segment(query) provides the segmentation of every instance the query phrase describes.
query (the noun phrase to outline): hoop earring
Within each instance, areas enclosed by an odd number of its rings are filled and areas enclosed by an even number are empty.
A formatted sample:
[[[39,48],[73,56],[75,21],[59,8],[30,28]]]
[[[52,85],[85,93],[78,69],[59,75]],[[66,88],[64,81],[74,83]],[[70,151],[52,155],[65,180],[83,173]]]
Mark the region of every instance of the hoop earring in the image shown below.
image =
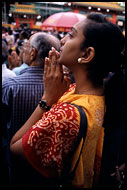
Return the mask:
[[[80,58],[78,58],[78,63],[82,64],[81,63],[82,59]]]

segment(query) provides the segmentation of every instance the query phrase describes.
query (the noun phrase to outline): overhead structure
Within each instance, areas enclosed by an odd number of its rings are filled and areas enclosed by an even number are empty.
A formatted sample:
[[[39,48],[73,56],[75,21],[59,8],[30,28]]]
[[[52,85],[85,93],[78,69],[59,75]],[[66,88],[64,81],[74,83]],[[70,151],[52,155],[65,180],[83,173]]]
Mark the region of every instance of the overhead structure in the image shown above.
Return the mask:
[[[33,28],[34,24],[35,21],[38,15],[40,14],[38,10],[36,9],[34,4],[29,5],[23,4],[15,3],[11,8],[9,12],[12,14],[14,19],[16,23],[16,27],[18,27],[22,24],[26,24],[28,26],[26,27]]]
[[[85,14],[87,15],[90,12],[100,12],[107,15],[108,19],[115,24],[117,23],[117,16],[120,15],[121,15],[124,20],[125,20],[125,2],[71,2],[71,6],[74,12]]]
[[[72,2],[73,5],[84,6],[88,6],[89,7],[90,6],[94,8],[111,9],[109,10],[118,11],[123,11],[125,9],[125,5],[124,2]]]

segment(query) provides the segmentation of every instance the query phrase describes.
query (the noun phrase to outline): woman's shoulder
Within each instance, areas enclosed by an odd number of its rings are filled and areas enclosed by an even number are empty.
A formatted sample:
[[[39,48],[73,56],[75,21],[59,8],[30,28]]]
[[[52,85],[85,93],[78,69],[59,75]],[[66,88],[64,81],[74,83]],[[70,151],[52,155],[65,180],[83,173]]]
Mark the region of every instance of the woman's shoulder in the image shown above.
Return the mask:
[[[72,85],[71,83],[68,89],[63,95],[65,95],[74,90],[76,86],[76,83],[73,83]]]
[[[68,120],[66,119],[70,120],[74,120],[72,119],[78,120],[78,115],[79,115],[75,106],[68,102],[64,101],[63,102],[59,102],[53,105],[54,106],[50,109],[49,114],[47,111],[46,115],[53,114],[51,115],[56,115],[55,119],[56,118],[58,119],[61,118],[60,120]]]

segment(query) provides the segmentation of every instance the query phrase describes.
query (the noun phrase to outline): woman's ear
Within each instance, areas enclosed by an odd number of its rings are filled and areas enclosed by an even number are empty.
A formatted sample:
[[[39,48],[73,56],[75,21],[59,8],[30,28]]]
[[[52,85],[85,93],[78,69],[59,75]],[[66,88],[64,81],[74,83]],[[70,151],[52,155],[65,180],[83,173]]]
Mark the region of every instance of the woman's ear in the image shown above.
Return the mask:
[[[80,62],[81,64],[85,63],[89,63],[90,62],[94,59],[95,53],[95,49],[92,47],[88,47],[85,51],[84,55],[82,56],[84,57],[80,57]]]

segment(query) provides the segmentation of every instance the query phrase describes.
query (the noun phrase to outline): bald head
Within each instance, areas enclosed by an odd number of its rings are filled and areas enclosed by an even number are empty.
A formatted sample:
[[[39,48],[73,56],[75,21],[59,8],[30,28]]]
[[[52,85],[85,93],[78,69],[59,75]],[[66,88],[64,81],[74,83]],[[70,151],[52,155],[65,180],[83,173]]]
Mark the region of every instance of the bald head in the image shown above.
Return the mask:
[[[45,57],[48,57],[48,54],[51,49],[51,47],[53,47],[57,50],[59,51],[60,47],[60,40],[54,36],[50,34],[43,32],[39,32],[34,34],[33,34],[30,39],[30,46],[36,48],[37,52],[36,59],[35,61],[40,61],[41,63],[43,62],[44,64]]]

